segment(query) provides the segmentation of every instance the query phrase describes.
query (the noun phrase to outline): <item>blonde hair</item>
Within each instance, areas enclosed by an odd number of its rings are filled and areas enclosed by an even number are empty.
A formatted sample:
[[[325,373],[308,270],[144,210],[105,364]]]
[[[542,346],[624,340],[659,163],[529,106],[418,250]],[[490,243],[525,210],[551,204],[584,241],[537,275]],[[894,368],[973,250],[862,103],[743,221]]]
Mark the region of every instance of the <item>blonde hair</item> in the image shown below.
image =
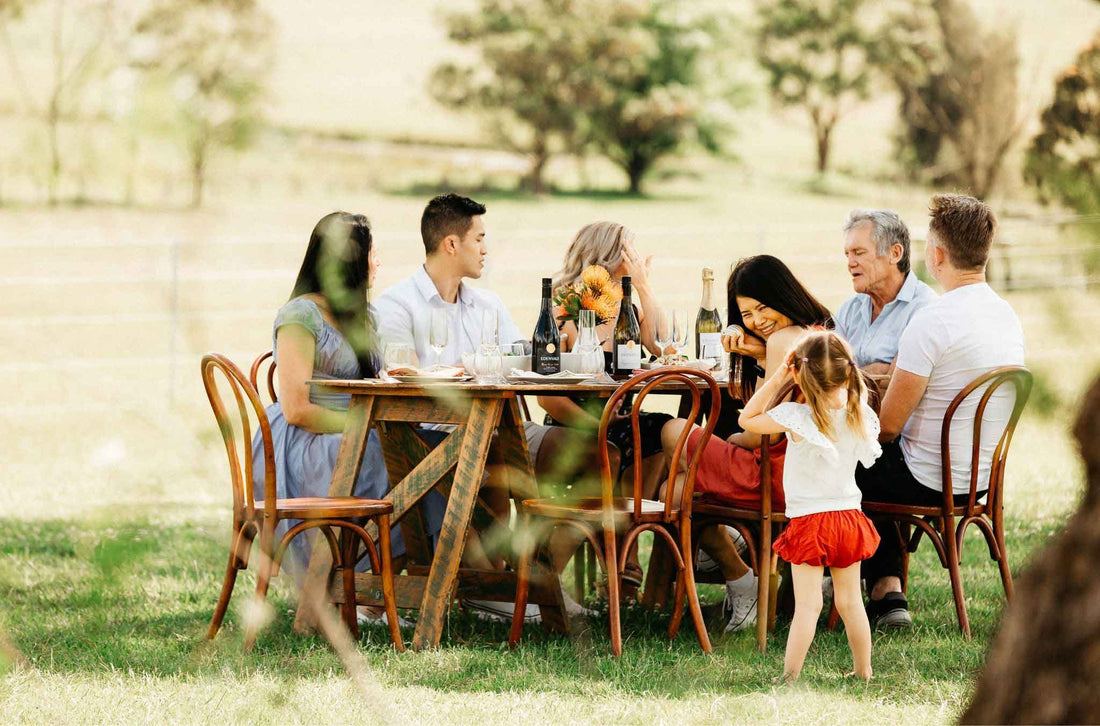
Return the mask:
[[[836,440],[828,397],[838,389],[843,388],[847,389],[846,414],[847,422],[852,431],[867,436],[862,411],[862,404],[866,391],[865,384],[848,345],[839,335],[830,331],[810,333],[800,340],[791,354],[795,380],[811,409],[814,421],[818,429],[830,439]]]
[[[592,265],[600,265],[613,275],[623,262],[623,243],[635,240],[633,231],[621,224],[607,221],[586,224],[578,231],[566,252],[562,268],[554,276],[554,284],[555,289],[564,285],[571,285],[579,280],[584,269]]]

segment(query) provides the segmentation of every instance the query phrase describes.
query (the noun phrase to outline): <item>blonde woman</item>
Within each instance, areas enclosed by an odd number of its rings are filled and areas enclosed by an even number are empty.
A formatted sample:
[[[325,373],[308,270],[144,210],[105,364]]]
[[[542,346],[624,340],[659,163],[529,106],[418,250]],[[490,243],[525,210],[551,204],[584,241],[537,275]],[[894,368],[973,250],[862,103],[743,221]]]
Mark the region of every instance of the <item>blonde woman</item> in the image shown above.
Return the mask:
[[[650,285],[651,255],[644,258],[636,250],[634,233],[622,224],[610,222],[595,222],[580,228],[567,250],[562,268],[554,275],[554,288],[575,283],[588,266],[601,265],[619,283],[625,275],[632,278],[635,310],[641,329],[642,343],[651,354],[662,354],[655,341],[655,328],[659,307]],[[537,442],[531,442],[532,456],[541,480],[555,482],[572,481],[581,473],[599,470],[592,435],[598,428],[605,401],[598,399],[583,400],[562,396],[538,396],[538,403],[547,413],[548,432]],[[658,413],[642,413],[640,417],[643,465],[643,495],[654,499],[661,478],[668,469],[661,443],[661,429],[672,417]],[[619,416],[608,431],[613,471],[619,473],[616,461],[622,461],[625,484],[632,482],[633,449],[630,420]],[[598,338],[603,341],[606,365],[610,367],[612,334],[619,311],[617,304],[607,322],[597,327]],[[630,554],[624,576],[624,587],[635,591],[642,579],[635,548]],[[562,325],[562,349],[568,351],[576,341],[578,332],[573,321]],[[555,550],[557,563],[562,566],[575,548],[563,540]]]

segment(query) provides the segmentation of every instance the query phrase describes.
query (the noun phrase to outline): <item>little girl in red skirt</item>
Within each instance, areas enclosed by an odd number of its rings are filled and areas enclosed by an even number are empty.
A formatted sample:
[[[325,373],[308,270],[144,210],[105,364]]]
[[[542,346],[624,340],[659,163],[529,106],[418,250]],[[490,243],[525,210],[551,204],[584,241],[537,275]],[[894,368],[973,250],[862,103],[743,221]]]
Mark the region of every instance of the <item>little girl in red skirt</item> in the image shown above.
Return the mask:
[[[821,589],[825,566],[831,569],[835,604],[843,620],[854,661],[854,676],[871,679],[871,635],[860,589],[860,562],[874,554],[880,539],[870,520],[861,512],[861,493],[853,476],[858,461],[868,468],[880,455],[878,418],[866,403],[866,389],[847,343],[832,331],[808,333],[788,356],[786,366],[759,388],[743,410],[738,421],[745,430],[763,434],[787,433],[788,443],[784,469],[787,527],[774,544],[774,551],[791,566],[795,597],[795,612],[788,638],[782,680],[797,680],[812,640],[823,604]],[[806,403],[789,402],[764,410],[777,393],[792,380],[799,386]]]

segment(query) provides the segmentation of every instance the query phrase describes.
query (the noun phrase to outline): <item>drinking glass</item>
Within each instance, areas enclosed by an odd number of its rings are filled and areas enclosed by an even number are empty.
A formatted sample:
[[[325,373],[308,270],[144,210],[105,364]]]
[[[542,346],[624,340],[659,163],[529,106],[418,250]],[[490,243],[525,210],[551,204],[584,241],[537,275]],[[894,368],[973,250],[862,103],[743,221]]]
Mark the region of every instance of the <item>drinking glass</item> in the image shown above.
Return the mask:
[[[497,309],[488,309],[483,311],[482,316],[481,339],[481,344],[495,345],[499,345],[499,318]]]
[[[664,352],[673,344],[673,327],[672,320],[673,316],[672,311],[666,310],[659,310],[657,316],[657,322],[655,332],[655,341],[660,348],[659,357],[659,363],[667,363],[667,357]]]
[[[441,362],[442,353],[448,345],[450,328],[450,317],[447,310],[443,308],[433,307],[431,311],[430,330],[430,345],[436,355],[436,364],[440,366]]]
[[[478,382],[483,383],[501,383],[505,381],[503,373],[504,367],[501,346],[483,343],[478,347],[474,363],[474,372]]]
[[[387,373],[391,370],[399,368],[410,368],[415,369],[418,365],[418,360],[415,347],[409,344],[395,343],[390,343],[385,346],[384,355],[384,371]]]
[[[684,351],[688,345],[689,333],[687,312],[684,310],[672,310],[672,344],[675,349],[678,356],[682,356]]]

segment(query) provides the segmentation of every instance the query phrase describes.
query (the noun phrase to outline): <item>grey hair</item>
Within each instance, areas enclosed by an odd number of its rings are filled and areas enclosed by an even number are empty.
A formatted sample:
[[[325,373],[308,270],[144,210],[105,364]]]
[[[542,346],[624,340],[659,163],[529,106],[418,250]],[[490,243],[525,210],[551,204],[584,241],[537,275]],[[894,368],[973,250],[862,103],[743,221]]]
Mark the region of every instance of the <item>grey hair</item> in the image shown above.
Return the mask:
[[[896,266],[903,275],[910,271],[910,254],[911,244],[909,230],[898,214],[892,210],[869,209],[855,209],[850,212],[843,229],[845,233],[862,224],[869,222],[872,226],[872,239],[875,243],[877,256],[887,255],[894,244],[899,244],[902,248],[902,255]]]

